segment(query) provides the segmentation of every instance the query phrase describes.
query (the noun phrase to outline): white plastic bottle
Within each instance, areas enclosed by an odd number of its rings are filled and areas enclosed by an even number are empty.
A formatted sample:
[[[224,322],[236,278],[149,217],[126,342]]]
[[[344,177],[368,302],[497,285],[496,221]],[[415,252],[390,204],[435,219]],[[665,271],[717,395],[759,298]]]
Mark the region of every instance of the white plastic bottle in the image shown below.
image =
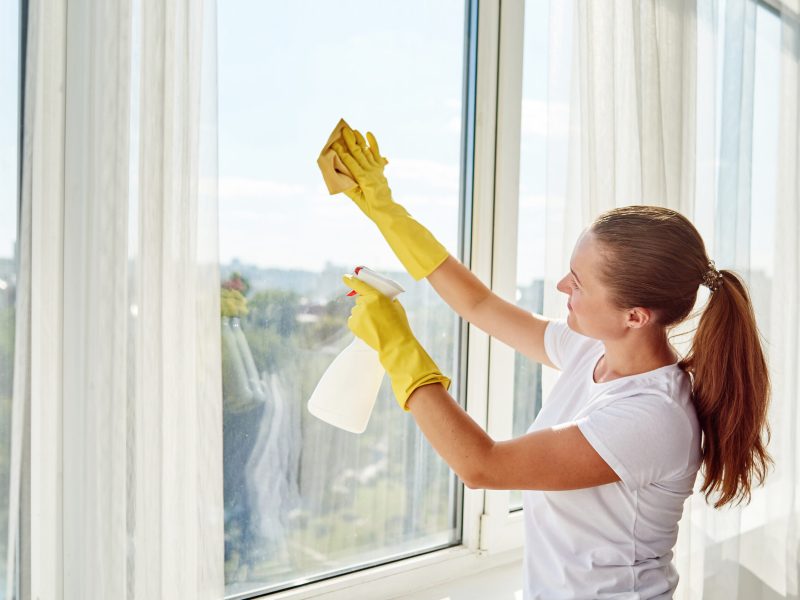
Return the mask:
[[[355,336],[353,341],[335,358],[323,375],[307,403],[309,412],[323,421],[352,433],[361,433],[365,430],[373,409],[385,371],[379,360],[378,353],[359,338]],[[355,269],[354,276],[364,281],[392,300],[405,290],[398,283],[362,266]]]

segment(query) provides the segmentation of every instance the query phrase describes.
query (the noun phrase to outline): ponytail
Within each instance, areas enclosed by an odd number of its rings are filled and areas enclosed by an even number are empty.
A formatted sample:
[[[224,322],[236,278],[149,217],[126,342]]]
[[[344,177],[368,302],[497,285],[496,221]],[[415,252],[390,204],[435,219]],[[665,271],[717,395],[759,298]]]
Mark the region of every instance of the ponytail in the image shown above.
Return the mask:
[[[707,502],[711,492],[720,492],[714,507],[718,508],[736,499],[749,503],[754,479],[760,485],[764,483],[769,463],[775,463],[765,448],[772,435],[767,419],[770,396],[770,380],[751,301],[744,283],[734,271],[721,270],[721,284],[711,295],[701,315],[690,350],[679,366],[692,375],[694,405],[704,434],[702,446],[705,480],[700,492],[705,492]],[[762,438],[762,431],[766,433],[766,440]]]

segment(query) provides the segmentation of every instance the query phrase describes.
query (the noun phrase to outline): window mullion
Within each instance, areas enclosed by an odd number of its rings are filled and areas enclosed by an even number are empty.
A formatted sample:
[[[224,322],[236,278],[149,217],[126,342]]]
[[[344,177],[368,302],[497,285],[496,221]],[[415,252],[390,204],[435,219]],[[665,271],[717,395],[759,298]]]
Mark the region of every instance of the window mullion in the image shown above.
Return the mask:
[[[477,75],[475,101],[474,156],[471,225],[470,230],[472,244],[468,254],[471,271],[483,282],[491,288],[492,274],[493,214],[496,126],[497,79],[499,26],[499,2],[478,2],[477,58]],[[467,398],[466,408],[471,417],[482,427],[487,428],[488,406],[490,338],[486,333],[470,324],[468,328],[468,342],[466,394]],[[473,551],[480,547],[481,524],[484,510],[485,491],[465,489],[463,520],[463,544]]]
[[[496,118],[494,155],[494,201],[491,288],[497,295],[511,302],[516,302],[520,150],[520,139],[524,37],[524,3],[503,3],[499,16],[498,63],[496,82]],[[488,432],[496,441],[512,438],[514,387],[514,349],[492,338],[489,349]],[[496,552],[520,546],[522,542],[519,513],[510,515],[508,509],[510,492],[506,490],[492,490],[486,492],[481,538],[481,549]]]

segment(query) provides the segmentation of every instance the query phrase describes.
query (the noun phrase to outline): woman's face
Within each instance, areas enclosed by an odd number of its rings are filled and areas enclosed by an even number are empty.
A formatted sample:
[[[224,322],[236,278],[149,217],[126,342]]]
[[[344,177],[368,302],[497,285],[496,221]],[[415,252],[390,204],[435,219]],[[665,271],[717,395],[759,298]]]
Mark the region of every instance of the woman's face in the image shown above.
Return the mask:
[[[626,332],[627,311],[616,308],[609,300],[607,291],[599,279],[602,264],[605,259],[600,247],[593,234],[586,229],[577,241],[570,262],[570,271],[557,283],[557,289],[567,295],[569,313],[567,319],[568,326],[575,331],[592,338],[606,340],[619,337]]]

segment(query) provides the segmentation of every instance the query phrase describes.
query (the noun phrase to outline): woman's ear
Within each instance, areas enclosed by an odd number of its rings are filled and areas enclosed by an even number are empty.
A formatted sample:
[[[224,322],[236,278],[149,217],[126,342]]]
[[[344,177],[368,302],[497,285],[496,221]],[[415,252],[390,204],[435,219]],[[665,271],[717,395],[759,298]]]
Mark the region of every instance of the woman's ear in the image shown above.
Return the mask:
[[[639,328],[643,327],[649,323],[653,317],[652,311],[649,309],[641,307],[634,307],[636,308],[629,309],[627,319],[626,325],[631,328]]]

